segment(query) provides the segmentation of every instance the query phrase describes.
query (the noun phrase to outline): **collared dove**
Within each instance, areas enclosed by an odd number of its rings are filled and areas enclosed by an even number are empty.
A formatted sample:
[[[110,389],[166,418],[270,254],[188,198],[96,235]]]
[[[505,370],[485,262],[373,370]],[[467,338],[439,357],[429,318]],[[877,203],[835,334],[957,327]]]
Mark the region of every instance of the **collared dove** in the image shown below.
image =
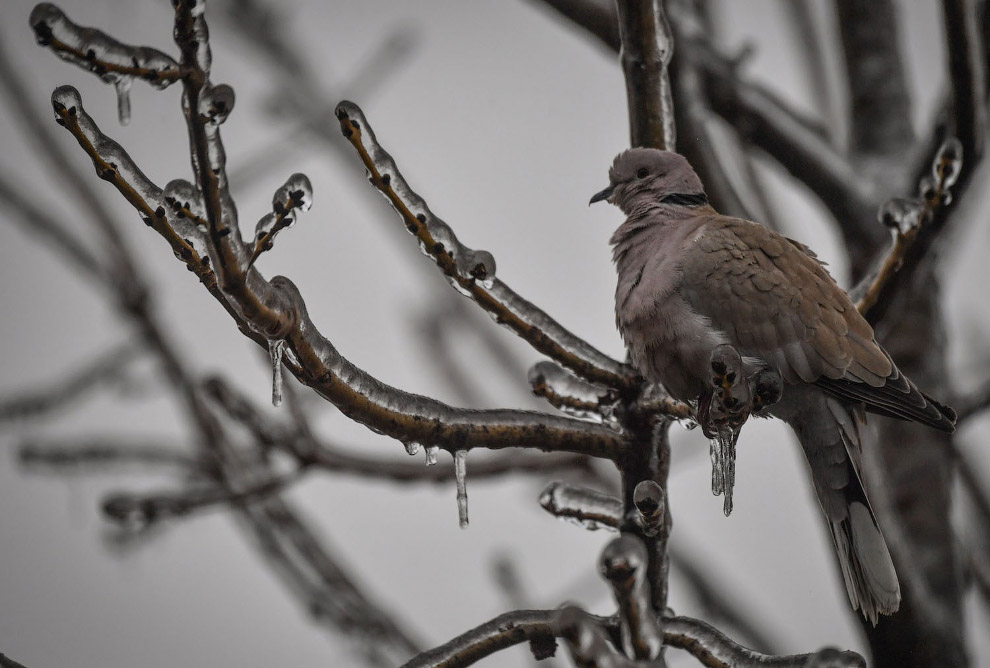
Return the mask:
[[[617,271],[616,322],[635,366],[649,381],[662,384],[674,398],[694,402],[710,387],[714,350],[727,343],[741,354],[746,378],[774,370],[784,379],[783,396],[768,411],[788,423],[797,434],[808,461],[817,495],[831,532],[852,606],[875,624],[880,613],[891,614],[899,608],[900,590],[894,567],[859,474],[861,449],[860,430],[866,411],[925,424],[947,432],[954,430],[955,412],[921,393],[898,369],[887,352],[876,342],[873,330],[809,248],[751,221],[720,215],[709,205],[701,181],[682,155],[654,149],[634,148],[617,156],[609,172],[610,185],[592,198],[591,203],[606,200],[618,206],[628,217],[610,239]]]

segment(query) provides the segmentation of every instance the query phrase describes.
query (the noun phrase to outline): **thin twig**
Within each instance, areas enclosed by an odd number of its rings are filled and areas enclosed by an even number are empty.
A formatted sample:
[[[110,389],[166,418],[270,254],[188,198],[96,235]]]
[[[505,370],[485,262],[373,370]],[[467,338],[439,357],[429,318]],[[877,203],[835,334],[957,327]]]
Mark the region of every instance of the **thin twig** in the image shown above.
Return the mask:
[[[398,169],[394,160],[378,142],[361,109],[353,103],[345,101],[339,104],[336,111],[343,133],[355,149],[370,174],[369,180],[393,205],[409,231],[416,236],[423,250],[431,256],[444,274],[458,289],[472,298],[502,324],[510,328],[539,351],[547,355],[587,380],[626,390],[636,385],[637,381],[632,369],[606,356],[566,330],[534,305],[526,301],[495,276],[494,260],[488,252],[471,250],[460,243],[449,226],[432,213],[424,200],[412,190]]]
[[[169,443],[135,437],[127,438],[116,436],[98,436],[86,435],[63,440],[47,439],[28,439],[18,447],[18,460],[22,465],[38,469],[45,469],[62,474],[69,470],[84,468],[94,468],[103,469],[118,466],[177,466],[187,472],[202,474],[207,470],[207,462],[180,449]]]
[[[0,399],[0,421],[14,419],[37,418],[63,408],[72,403],[79,400],[102,385],[108,385],[119,381],[126,376],[129,367],[143,350],[132,342],[125,342],[110,349],[82,368],[73,371],[66,377],[54,383],[49,387],[20,393],[15,396]]]

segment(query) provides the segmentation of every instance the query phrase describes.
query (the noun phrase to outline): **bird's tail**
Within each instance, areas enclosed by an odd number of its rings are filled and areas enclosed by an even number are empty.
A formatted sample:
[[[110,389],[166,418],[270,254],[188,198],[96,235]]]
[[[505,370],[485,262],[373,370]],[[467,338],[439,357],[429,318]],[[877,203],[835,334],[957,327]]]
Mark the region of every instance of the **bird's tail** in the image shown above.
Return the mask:
[[[858,469],[861,450],[860,426],[851,410],[835,399],[817,392],[793,414],[785,418],[796,432],[809,462],[818,499],[828,524],[849,598],[854,609],[858,609],[875,625],[880,614],[891,614],[899,609],[900,591],[897,576],[885,541],[865,491]]]

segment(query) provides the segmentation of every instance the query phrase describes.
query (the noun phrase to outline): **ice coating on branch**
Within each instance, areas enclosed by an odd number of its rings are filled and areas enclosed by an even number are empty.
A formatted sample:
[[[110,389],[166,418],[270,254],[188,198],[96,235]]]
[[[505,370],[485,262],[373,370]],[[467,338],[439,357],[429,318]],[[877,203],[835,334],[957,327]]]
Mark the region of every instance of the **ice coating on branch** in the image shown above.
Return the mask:
[[[205,210],[199,190],[192,184],[180,178],[167,183],[158,202],[157,213],[166,217],[168,223],[175,233],[189,243],[200,257],[208,257],[207,231],[203,225],[189,216],[196,217],[201,221],[205,221]]]
[[[410,441],[403,444],[408,455],[413,456],[417,455],[420,452],[421,446],[418,442]]]
[[[55,5],[48,3],[40,3],[31,12],[29,21],[39,44],[50,47],[61,58],[95,73],[105,82],[116,85],[122,80],[143,79],[158,89],[164,89],[179,78],[180,66],[176,61],[163,52],[147,47],[136,47],[124,44],[96,29],[81,27],[75,24]]]
[[[161,204],[166,210],[178,214],[184,210],[195,216],[205,220],[205,210],[200,192],[195,185],[182,179],[176,179],[169,182],[162,191]]]
[[[273,383],[272,384],[272,405],[278,407],[282,404],[283,385],[282,362],[285,343],[285,339],[269,339],[268,344],[270,357],[272,364]]]
[[[438,460],[439,446],[427,446],[425,449],[425,457],[427,466],[435,466]]]
[[[121,125],[125,126],[129,124],[131,117],[131,110],[130,91],[133,79],[130,77],[122,77],[115,82],[115,90],[117,97],[117,101],[118,119]]]
[[[879,221],[884,225],[904,234],[919,226],[926,211],[924,202],[916,199],[902,198],[892,198],[883,204],[878,214]]]
[[[558,481],[549,484],[540,494],[539,503],[545,510],[560,519],[574,523],[588,530],[609,529],[617,529],[622,520],[622,502],[617,498],[589,489]]]
[[[256,226],[254,239],[255,249],[249,264],[252,264],[261,253],[272,248],[275,236],[282,230],[292,226],[296,217],[291,214],[292,210],[307,211],[312,207],[312,187],[309,180],[304,174],[296,173],[289,177],[285,183],[274,194],[272,202],[272,211],[260,219]]]
[[[51,97],[56,122],[67,127],[76,125],[83,136],[92,146],[102,163],[93,161],[99,178],[110,181],[121,179],[131,186],[150,206],[159,201],[163,191],[153,184],[136,165],[124,149],[115,141],[103,134],[91,117],[84,110],[81,97],[73,86],[64,85],[56,88]]]
[[[233,109],[235,101],[235,94],[233,88],[226,84],[221,84],[214,86],[207,85],[201,92],[199,99],[199,114],[205,121],[213,125],[219,125],[225,122]]]
[[[718,430],[715,437],[710,442],[710,455],[712,466],[712,491],[715,496],[724,495],[723,510],[725,516],[729,516],[733,508],[733,492],[735,476],[736,445],[740,430],[727,428]]]
[[[345,101],[337,105],[336,114],[339,119],[348,119],[361,133],[361,142],[370,157],[382,187],[386,190],[391,190],[421,225],[425,226],[430,240],[421,237],[413,226],[409,230],[418,236],[421,250],[427,255],[436,259],[444,254],[453,260],[456,273],[460,279],[474,279],[489,287],[494,283],[496,267],[494,258],[488,251],[472,249],[460,243],[452,229],[442,220],[432,213],[424,200],[412,190],[399,171],[393,158],[381,147],[359,108],[352,103]],[[453,286],[463,293],[464,288],[452,280]],[[368,175],[375,186],[379,185],[373,174]],[[397,205],[385,194],[391,205]],[[397,209],[398,214],[403,215],[402,209]]]
[[[606,388],[592,384],[582,380],[554,362],[542,361],[534,365],[528,373],[528,379],[535,395],[545,397],[551,404],[563,412],[578,418],[601,423],[611,415],[611,407],[615,400],[612,392]]]
[[[194,65],[203,71],[208,77],[212,62],[212,56],[209,44],[209,32],[204,16],[206,5],[205,0],[171,0],[176,10],[176,24],[174,30],[174,38],[184,53],[183,62],[189,64],[190,55]]]
[[[467,450],[456,450],[454,457],[456,486],[457,492],[457,501],[459,524],[461,529],[467,528],[469,522],[468,513],[468,500],[466,486],[466,466]]]

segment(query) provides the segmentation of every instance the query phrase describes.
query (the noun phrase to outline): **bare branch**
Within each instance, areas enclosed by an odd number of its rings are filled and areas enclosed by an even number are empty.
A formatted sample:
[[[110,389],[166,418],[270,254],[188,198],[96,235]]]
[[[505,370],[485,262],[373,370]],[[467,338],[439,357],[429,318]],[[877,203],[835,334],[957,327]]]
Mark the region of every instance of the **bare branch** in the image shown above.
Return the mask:
[[[176,466],[191,472],[203,473],[207,466],[205,460],[189,454],[169,443],[137,438],[123,438],[115,436],[84,436],[65,440],[31,439],[22,443],[18,449],[18,459],[22,465],[50,470],[61,474],[68,470],[93,467],[102,469],[117,466]]]
[[[961,142],[968,159],[981,158],[984,147],[986,128],[986,75],[984,59],[986,54],[978,26],[975,4],[972,0],[943,0],[942,4],[952,96],[953,132]]]
[[[892,246],[875,272],[865,278],[850,291],[859,311],[875,323],[879,317],[871,310],[886,296],[888,300],[893,277],[900,272],[908,273],[912,271],[947,220],[947,210],[953,195],[952,189],[963,175],[972,171],[972,167],[967,167],[969,156],[964,161],[962,145],[956,138],[949,138],[942,145],[932,165],[931,174],[919,185],[922,199],[894,199],[887,202],[879,213],[880,222],[891,229],[894,236]],[[960,183],[958,189],[962,189],[966,183]]]
[[[538,4],[543,4],[555,10],[562,16],[585,30],[600,41],[611,50],[618,52],[621,46],[618,23],[618,16],[614,0],[543,0]]]
[[[235,491],[227,487],[201,486],[177,492],[165,492],[148,494],[118,493],[106,498],[102,505],[103,511],[107,517],[125,526],[142,528],[159,521],[181,517],[214,506],[237,506],[260,500],[285,490],[302,477],[303,469],[282,475],[267,475],[262,479]]]
[[[449,226],[431,212],[425,201],[411,189],[392,158],[378,142],[372,129],[358,106],[346,101],[339,104],[336,111],[344,135],[356,149],[369,173],[369,180],[390,202],[402,218],[408,230],[416,236],[423,250],[431,256],[454,287],[474,300],[500,323],[515,332],[540,352],[544,353],[587,380],[624,390],[632,388],[638,382],[632,369],[606,356],[566,330],[535,306],[522,298],[496,277],[494,259],[486,251],[475,251],[461,244]]]
[[[901,156],[904,147],[913,144],[914,134],[911,125],[911,101],[902,61],[895,3],[891,0],[876,0],[864,3],[857,0],[837,0],[836,5],[838,16],[838,25],[845,57],[845,64],[851,102],[850,121],[850,137],[853,154],[860,155]]]
[[[866,660],[856,652],[826,648],[810,654],[783,656],[771,656],[758,653],[737,644],[713,627],[703,622],[684,617],[671,617],[663,619],[665,644],[688,651],[704,665],[711,668],[866,668]]]
[[[71,233],[54,217],[23,195],[22,190],[4,175],[0,174],[0,202],[10,210],[7,220],[18,226],[27,233],[37,235],[48,242],[88,278],[93,279],[102,287],[106,287],[110,279],[107,271],[96,257]]]
[[[395,662],[420,651],[419,643],[363,591],[289,504],[276,497],[259,503],[238,507],[239,514],[246,522],[262,553],[287,585],[296,593],[316,621],[329,627],[337,636],[351,641],[370,664],[382,668],[391,668]]]
[[[104,385],[108,385],[121,380],[125,375],[132,361],[136,359],[142,350],[132,342],[125,342],[114,347],[82,368],[74,371],[66,377],[46,388],[22,393],[18,396],[0,399],[0,421],[16,419],[37,418],[65,407]]]
[[[617,0],[619,33],[621,42],[620,59],[625,76],[630,127],[631,146],[675,150],[676,140],[675,113],[667,67],[673,55],[673,40],[661,0]]]
[[[765,630],[759,627],[750,611],[738,609],[732,602],[732,597],[727,592],[731,589],[723,582],[718,582],[711,573],[703,571],[699,566],[699,560],[688,554],[682,549],[677,549],[676,543],[669,548],[672,567],[681,574],[697,597],[701,606],[708,614],[716,619],[725,621],[741,634],[747,646],[760,652],[771,653],[776,645]]]
[[[0,668],[27,668],[22,664],[1,653],[0,654]]]
[[[957,424],[961,424],[965,421],[987,410],[990,406],[990,380],[976,390],[968,394],[957,399],[955,403],[957,410]]]
[[[767,154],[813,192],[834,215],[850,245],[868,242],[871,249],[883,237],[882,232],[859,223],[863,218],[872,219],[873,204],[879,187],[852,166],[830,143],[819,124],[803,117],[791,109],[772,92],[750,82],[741,82],[735,68],[701,39],[681,41],[680,53],[704,72],[708,97],[713,111],[733,127],[743,139]]]

